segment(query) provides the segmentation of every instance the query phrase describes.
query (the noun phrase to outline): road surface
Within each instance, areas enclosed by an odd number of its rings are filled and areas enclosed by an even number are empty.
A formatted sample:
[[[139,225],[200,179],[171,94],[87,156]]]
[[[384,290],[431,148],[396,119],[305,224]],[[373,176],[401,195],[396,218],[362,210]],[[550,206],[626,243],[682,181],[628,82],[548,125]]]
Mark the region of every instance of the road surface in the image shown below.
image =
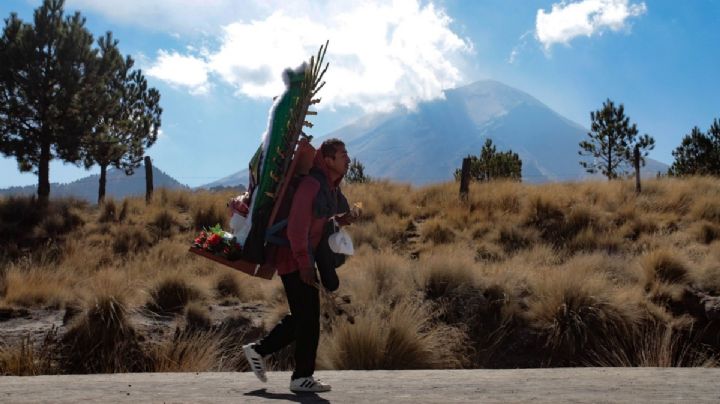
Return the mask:
[[[290,373],[286,372],[272,372],[268,374],[268,384],[261,383],[250,373],[166,373],[13,377],[0,377],[0,403],[42,402],[152,403],[268,403],[291,402],[326,403],[382,403],[389,402],[422,403],[446,403],[463,402],[486,403],[532,402],[537,403],[679,403],[720,403],[720,368],[555,368],[550,369],[372,371],[320,371],[315,374],[332,385],[334,391],[318,394],[295,395],[288,390]]]

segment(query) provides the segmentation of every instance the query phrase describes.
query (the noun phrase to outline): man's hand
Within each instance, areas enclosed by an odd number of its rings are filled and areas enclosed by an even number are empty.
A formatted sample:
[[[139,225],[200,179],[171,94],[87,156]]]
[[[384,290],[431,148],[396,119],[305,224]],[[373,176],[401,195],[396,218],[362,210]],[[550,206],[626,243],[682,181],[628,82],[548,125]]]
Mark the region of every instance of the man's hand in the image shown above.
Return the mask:
[[[315,271],[314,268],[301,268],[299,271],[300,275],[300,279],[306,284],[310,285],[311,286],[315,286],[317,282],[315,275]]]
[[[341,226],[346,226],[351,224],[357,219],[350,214],[348,213],[343,213],[335,216],[334,219],[337,224]]]
[[[340,213],[334,216],[334,220],[341,226],[345,226],[349,225],[353,223],[358,219],[359,219],[362,214],[362,203],[357,201],[350,210],[351,211]]]

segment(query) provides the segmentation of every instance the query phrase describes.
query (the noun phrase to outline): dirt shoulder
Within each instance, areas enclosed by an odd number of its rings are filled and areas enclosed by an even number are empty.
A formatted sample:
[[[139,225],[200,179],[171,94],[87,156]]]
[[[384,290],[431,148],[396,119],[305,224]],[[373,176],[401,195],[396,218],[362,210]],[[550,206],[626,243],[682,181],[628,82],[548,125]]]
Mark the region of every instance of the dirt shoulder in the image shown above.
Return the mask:
[[[720,402],[720,369],[696,368],[561,368],[555,369],[478,370],[359,371],[319,371],[317,376],[332,384],[334,391],[317,395],[296,396],[288,391],[289,372],[270,372],[268,384],[260,383],[251,373],[166,373],[21,377],[0,377],[0,402],[24,402],[195,402],[219,403],[242,402],[410,402],[415,403],[470,402],[498,403],[517,402],[577,403],[632,402],[672,403],[681,402]]]

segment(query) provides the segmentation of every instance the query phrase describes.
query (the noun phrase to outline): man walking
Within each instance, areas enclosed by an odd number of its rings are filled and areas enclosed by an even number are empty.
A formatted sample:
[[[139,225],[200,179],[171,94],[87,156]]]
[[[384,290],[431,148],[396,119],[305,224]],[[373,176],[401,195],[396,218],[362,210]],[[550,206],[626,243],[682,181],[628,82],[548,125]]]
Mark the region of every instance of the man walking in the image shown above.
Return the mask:
[[[320,315],[319,292],[313,253],[318,247],[328,220],[337,214],[349,212],[348,205],[338,186],[347,172],[350,162],[344,143],[338,139],[325,140],[317,152],[310,174],[302,179],[293,197],[286,232],[290,247],[279,246],[277,250],[276,263],[286,294],[290,312],[260,341],[243,347],[245,355],[252,370],[261,381],[266,382],[264,358],[295,341],[295,368],[291,378],[290,390],[294,392],[323,392],[332,389],[329,385],[313,377],[320,330]]]

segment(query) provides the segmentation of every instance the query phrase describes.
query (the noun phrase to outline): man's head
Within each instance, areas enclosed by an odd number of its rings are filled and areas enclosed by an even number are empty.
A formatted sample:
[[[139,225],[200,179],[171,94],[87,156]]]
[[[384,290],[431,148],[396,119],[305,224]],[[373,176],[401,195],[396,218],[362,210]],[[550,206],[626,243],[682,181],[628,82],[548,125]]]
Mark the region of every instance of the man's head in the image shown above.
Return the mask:
[[[342,177],[347,173],[349,167],[350,161],[344,142],[336,138],[332,138],[323,142],[319,150],[330,173]]]

